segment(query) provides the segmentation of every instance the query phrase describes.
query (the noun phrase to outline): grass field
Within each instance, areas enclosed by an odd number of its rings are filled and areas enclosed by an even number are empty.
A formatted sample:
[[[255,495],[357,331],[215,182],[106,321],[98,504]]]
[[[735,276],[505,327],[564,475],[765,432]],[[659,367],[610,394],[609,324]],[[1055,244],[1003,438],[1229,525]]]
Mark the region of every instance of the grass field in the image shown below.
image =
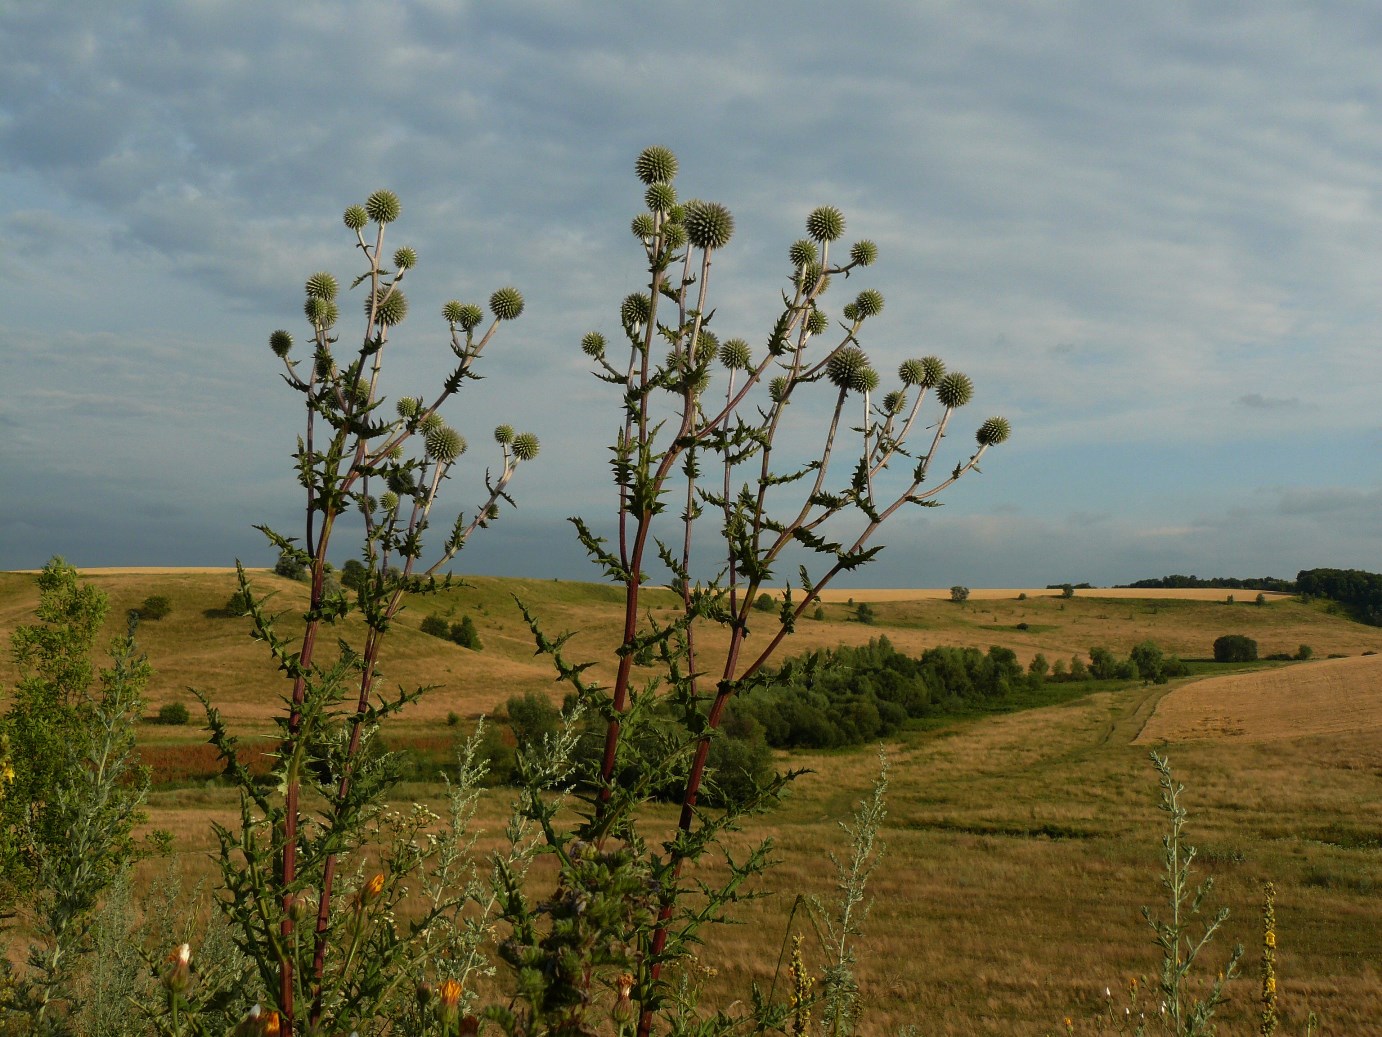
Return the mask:
[[[1120,993],[1131,976],[1151,974],[1158,960],[1138,907],[1161,903],[1157,858],[1161,830],[1149,748],[1170,755],[1192,814],[1190,837],[1232,918],[1209,960],[1217,968],[1235,938],[1249,946],[1249,975],[1234,988],[1222,1033],[1255,1033],[1253,955],[1261,881],[1276,881],[1283,1033],[1302,1033],[1306,1010],[1316,1010],[1329,1034],[1382,1033],[1382,661],[1382,629],[1361,626],[1284,597],[1256,607],[1249,592],[1196,601],[1149,594],[1114,599],[1089,590],[1063,601],[1050,591],[1013,591],[956,606],[943,597],[875,598],[876,626],[850,622],[849,592],[824,606],[826,619],[802,622],[788,652],[885,635],[909,653],[936,644],[1010,646],[1026,659],[1040,650],[1053,660],[1103,645],[1120,654],[1147,637],[1186,658],[1205,658],[1221,633],[1244,633],[1258,641],[1264,654],[1313,646],[1315,661],[1197,681],[1093,695],[1057,706],[954,723],[892,742],[887,855],[872,885],[876,898],[858,954],[868,1034],[891,1034],[910,1023],[922,1034],[1036,1034],[1059,1030],[1068,1015],[1085,1034],[1107,986]],[[474,716],[523,689],[557,692],[519,619],[510,595],[525,598],[552,630],[575,629],[572,654],[597,654],[619,622],[616,590],[587,584],[478,578],[410,608],[394,637],[386,667],[397,683],[437,685],[403,726],[413,736],[446,739],[448,711]],[[116,616],[155,592],[173,599],[172,615],[141,627],[140,639],[157,672],[149,707],[188,699],[187,685],[203,688],[241,729],[265,732],[282,683],[240,621],[217,613],[235,586],[225,572],[120,572],[92,576],[111,597]],[[771,875],[774,890],[830,894],[828,851],[839,846],[838,822],[867,791],[876,765],[871,751],[793,755],[790,763],[811,768],[783,805],[743,837],[773,837],[782,863]],[[701,958],[719,969],[708,985],[723,997],[746,996],[749,979],[770,984],[792,906],[792,895],[781,893],[743,906],[744,926],[721,930]],[[154,793],[149,824],[176,832],[180,862],[192,873],[208,873],[209,818],[229,819],[234,804],[219,784],[199,782]],[[416,627],[427,611],[474,618],[485,648],[475,653],[421,634]],[[0,636],[30,618],[36,598],[31,577],[0,573]],[[192,747],[205,737],[196,729],[148,726],[140,734],[149,749]],[[303,593],[295,584],[255,574],[289,609]],[[487,795],[480,820],[497,832],[506,797]],[[437,789],[411,785],[400,796],[436,802]],[[0,685],[14,679],[8,658],[0,660]]]

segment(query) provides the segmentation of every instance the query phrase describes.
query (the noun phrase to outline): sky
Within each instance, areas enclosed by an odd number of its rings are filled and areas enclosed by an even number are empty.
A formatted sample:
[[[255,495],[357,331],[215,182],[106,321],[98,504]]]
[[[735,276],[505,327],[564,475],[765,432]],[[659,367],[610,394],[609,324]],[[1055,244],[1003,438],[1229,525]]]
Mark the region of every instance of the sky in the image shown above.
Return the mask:
[[[300,492],[290,465],[303,410],[266,343],[276,327],[306,338],[302,282],[321,268],[349,283],[360,263],[339,214],[383,186],[403,199],[389,241],[417,248],[409,316],[392,337],[384,391],[394,397],[432,389],[448,368],[442,303],[517,285],[527,301],[446,415],[474,443],[438,515],[472,507],[495,423],[537,433],[544,449],[513,481],[516,508],[465,548],[457,572],[598,580],[565,519],[576,514],[607,530],[615,507],[607,460],[620,406],[578,347],[587,330],[618,336],[618,305],[644,273],[628,221],[644,207],[633,159],[651,143],[678,153],[680,193],[726,204],[737,230],[715,265],[716,330],[763,346],[788,276],[787,249],[816,205],[839,206],[851,239],[875,240],[881,258],[850,281],[886,296],[860,342],[886,380],[904,358],[935,353],[976,383],[943,448],[960,461],[984,417],[1007,416],[1014,435],[931,508],[902,512],[878,536],[886,549],[853,586],[1041,586],[1068,581],[1105,585],[1170,574],[1292,577],[1302,567],[1382,568],[1382,59],[1382,7],[1270,0],[1137,4],[1032,0],[639,3],[124,0],[118,4],[0,0],[0,569],[31,568],[60,553],[78,566],[271,564],[274,554],[254,525],[300,528]]]

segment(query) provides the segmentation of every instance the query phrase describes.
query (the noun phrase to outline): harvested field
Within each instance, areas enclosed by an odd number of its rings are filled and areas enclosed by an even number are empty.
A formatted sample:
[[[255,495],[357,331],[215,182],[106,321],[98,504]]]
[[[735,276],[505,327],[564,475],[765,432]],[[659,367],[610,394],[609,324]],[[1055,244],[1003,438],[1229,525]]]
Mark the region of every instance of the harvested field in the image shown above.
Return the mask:
[[[1323,660],[1278,669],[1222,676],[1189,683],[1163,697],[1134,743],[1180,742],[1206,739],[1263,742],[1318,735],[1337,735],[1382,728],[1382,655]]]
[[[1214,588],[1081,588],[1074,591],[1077,598],[1165,600],[1225,601],[1230,595],[1243,602],[1251,602],[1259,592],[1255,590]],[[820,595],[821,601],[838,603],[850,600],[873,602],[936,600],[950,600],[950,588],[921,588],[863,589],[829,588]],[[1046,588],[970,588],[969,600],[1001,600],[1014,599],[1024,594],[1029,598],[1061,598],[1061,590]],[[1285,592],[1262,592],[1268,601],[1293,597]]]

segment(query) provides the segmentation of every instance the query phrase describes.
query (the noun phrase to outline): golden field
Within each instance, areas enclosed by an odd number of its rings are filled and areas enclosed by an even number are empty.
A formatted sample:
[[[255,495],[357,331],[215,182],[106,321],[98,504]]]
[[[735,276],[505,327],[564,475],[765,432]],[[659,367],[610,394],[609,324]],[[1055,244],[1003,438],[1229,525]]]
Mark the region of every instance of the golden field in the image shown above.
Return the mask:
[[[1312,646],[1315,660],[1156,687],[1103,692],[1037,710],[960,720],[888,744],[891,771],[886,856],[873,881],[874,905],[858,948],[867,1034],[893,1034],[910,1023],[922,1034],[1038,1034],[1062,1030],[1066,1015],[1086,1034],[1107,986],[1119,995],[1130,977],[1151,975],[1158,960],[1139,907],[1159,908],[1159,820],[1149,748],[1167,753],[1185,785],[1200,873],[1216,877],[1215,899],[1233,911],[1223,939],[1211,947],[1208,965],[1218,968],[1235,938],[1249,945],[1247,978],[1237,983],[1220,1033],[1255,1034],[1253,956],[1261,881],[1276,882],[1283,1033],[1303,1033],[1305,1013],[1313,1008],[1328,1034],[1382,1033],[1382,655],[1382,629],[1361,626],[1280,595],[1257,607],[1249,590],[1194,600],[1157,591],[1117,597],[1092,589],[1063,600],[1054,591],[975,591],[963,606],[948,602],[949,592],[837,592],[821,620],[804,620],[787,653],[885,635],[909,653],[937,644],[1006,645],[1028,660],[1039,651],[1052,660],[1102,645],[1121,655],[1146,638],[1186,658],[1206,658],[1217,635],[1240,632],[1257,640],[1264,655]],[[467,586],[414,602],[395,631],[384,663],[391,682],[435,687],[400,724],[407,738],[456,738],[443,721],[450,711],[470,718],[527,689],[559,695],[511,600],[526,599],[551,633],[575,629],[570,655],[598,657],[617,629],[621,608],[616,588],[571,582],[470,578]],[[240,730],[266,734],[283,684],[243,621],[217,612],[236,586],[228,572],[124,571],[89,574],[112,598],[112,635],[123,612],[155,592],[172,598],[172,615],[141,626],[139,638],[157,672],[149,705],[190,700],[188,686],[202,688]],[[742,906],[745,925],[720,930],[701,958],[718,969],[707,985],[719,998],[746,997],[749,980],[771,984],[796,891],[830,895],[828,852],[840,849],[839,824],[869,787],[877,764],[870,751],[784,755],[783,763],[810,768],[783,806],[757,821],[744,838],[772,838],[782,863],[770,875],[775,895]],[[150,824],[175,832],[180,862],[190,873],[209,873],[210,818],[229,819],[234,805],[223,785],[198,782],[153,793]],[[421,634],[417,625],[427,612],[473,617],[485,647],[478,654]],[[0,574],[0,636],[31,618],[36,596],[31,576]],[[149,751],[188,749],[205,739],[196,729],[148,726],[140,734]],[[302,587],[259,572],[253,578],[287,610],[301,601]],[[480,822],[497,833],[508,797],[500,790],[486,795]],[[877,625],[852,623],[848,598],[874,603]],[[399,794],[437,805],[437,789],[419,784]],[[0,686],[15,680],[8,657],[0,660]]]

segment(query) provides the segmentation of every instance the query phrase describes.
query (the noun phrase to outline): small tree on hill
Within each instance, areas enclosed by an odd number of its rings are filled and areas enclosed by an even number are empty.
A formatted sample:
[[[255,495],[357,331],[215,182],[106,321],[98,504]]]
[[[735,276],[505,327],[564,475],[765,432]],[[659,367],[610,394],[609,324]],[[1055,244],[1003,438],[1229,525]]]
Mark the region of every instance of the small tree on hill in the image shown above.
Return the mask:
[[[481,650],[482,646],[475,624],[470,616],[465,616],[457,623],[450,624],[449,636],[452,641],[465,648],[477,651]]]
[[[956,585],[951,587],[950,592],[950,601],[957,603],[962,603],[968,600],[970,593],[969,588],[961,585]]]
[[[1240,634],[1222,636],[1213,643],[1213,655],[1216,662],[1246,662],[1255,661],[1258,657],[1258,645],[1256,641]]]

